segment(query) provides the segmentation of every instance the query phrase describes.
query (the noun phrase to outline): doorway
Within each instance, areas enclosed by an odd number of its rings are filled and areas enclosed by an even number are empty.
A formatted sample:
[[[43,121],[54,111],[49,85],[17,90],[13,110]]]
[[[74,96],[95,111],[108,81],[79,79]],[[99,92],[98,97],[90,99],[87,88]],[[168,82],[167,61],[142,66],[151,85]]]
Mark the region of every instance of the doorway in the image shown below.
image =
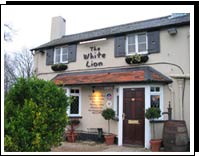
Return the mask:
[[[145,142],[144,138],[145,130],[145,115],[144,117],[145,109],[145,89],[143,88],[124,88],[123,91],[123,144],[130,145],[139,145],[144,146],[144,142]]]

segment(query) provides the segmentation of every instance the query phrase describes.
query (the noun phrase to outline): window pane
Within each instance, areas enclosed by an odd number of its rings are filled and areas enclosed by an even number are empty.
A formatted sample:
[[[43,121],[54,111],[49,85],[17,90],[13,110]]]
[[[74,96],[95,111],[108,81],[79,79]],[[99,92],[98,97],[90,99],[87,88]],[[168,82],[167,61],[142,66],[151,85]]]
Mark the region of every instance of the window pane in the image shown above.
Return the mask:
[[[71,102],[70,110],[70,114],[79,114],[79,97],[77,96],[73,96],[74,99],[72,103]]]
[[[160,103],[160,95],[151,95],[151,107],[158,107],[159,109]]]
[[[138,43],[142,42],[146,42],[146,34],[142,34],[138,35]]]
[[[68,55],[62,55],[62,62],[66,62],[68,59]]]
[[[128,35],[128,44],[135,44],[135,36],[134,35],[130,35],[129,37]]]
[[[74,89],[71,89],[70,93],[74,93]]]
[[[152,92],[154,92],[155,88],[153,87],[151,87],[150,90]]]
[[[138,48],[138,52],[141,52],[146,51],[146,44],[139,44]]]
[[[76,88],[75,93],[79,93],[79,89],[77,89]]]
[[[63,55],[66,55],[68,52],[68,48],[67,47],[63,47],[62,52]]]
[[[60,48],[56,48],[55,51],[56,55],[60,55]]]
[[[56,56],[55,61],[55,63],[60,63],[60,56]]]
[[[135,45],[128,45],[128,53],[134,53],[135,51]]]
[[[62,62],[66,62],[68,59],[68,48],[67,47],[63,47],[62,50]]]
[[[160,88],[158,87],[156,87],[156,92],[160,92]]]
[[[60,48],[56,48],[55,51],[55,63],[60,63]]]

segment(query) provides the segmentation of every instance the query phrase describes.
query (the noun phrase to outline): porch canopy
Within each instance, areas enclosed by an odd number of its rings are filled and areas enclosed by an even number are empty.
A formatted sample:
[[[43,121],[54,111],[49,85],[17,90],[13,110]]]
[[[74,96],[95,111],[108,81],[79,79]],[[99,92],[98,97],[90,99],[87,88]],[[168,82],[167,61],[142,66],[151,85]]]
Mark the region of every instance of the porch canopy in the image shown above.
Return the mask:
[[[59,74],[51,80],[57,85],[69,86],[72,85],[88,85],[107,84],[111,84],[132,83],[158,83],[167,84],[172,82],[172,80],[166,76],[159,72],[153,68],[148,66],[144,66],[146,67],[134,67],[128,68],[110,69],[104,70],[90,71],[78,72],[74,72]]]

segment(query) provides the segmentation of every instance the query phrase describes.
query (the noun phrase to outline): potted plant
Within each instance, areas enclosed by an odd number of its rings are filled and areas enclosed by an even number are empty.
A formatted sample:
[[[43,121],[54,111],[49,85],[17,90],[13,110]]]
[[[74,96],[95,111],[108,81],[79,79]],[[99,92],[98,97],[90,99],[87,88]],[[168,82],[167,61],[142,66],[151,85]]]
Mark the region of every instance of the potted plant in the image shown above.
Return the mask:
[[[125,59],[126,63],[129,64],[136,64],[143,63],[147,62],[149,57],[148,56],[148,55],[135,54],[133,55],[127,56]]]
[[[67,129],[68,129],[66,133],[67,139],[69,142],[75,142],[75,141],[77,137],[77,132],[76,134],[75,130],[79,124],[80,123],[79,119],[70,119],[68,123]]]
[[[159,118],[161,116],[161,112],[160,108],[156,107],[151,107],[147,109],[145,113],[145,117],[150,120],[151,120],[152,128],[153,135],[151,140],[150,141],[152,151],[159,151],[161,143],[161,139],[156,139],[155,134],[154,120],[155,118]]]
[[[115,111],[113,109],[109,108],[106,109],[102,111],[102,115],[106,121],[107,119],[108,121],[108,134],[106,135],[104,135],[107,146],[108,145],[114,144],[114,140],[115,136],[114,134],[110,133],[110,120],[113,119],[114,119],[115,115]]]
[[[51,66],[51,69],[54,71],[62,71],[67,69],[68,68],[67,64],[59,63],[60,64],[55,64]]]

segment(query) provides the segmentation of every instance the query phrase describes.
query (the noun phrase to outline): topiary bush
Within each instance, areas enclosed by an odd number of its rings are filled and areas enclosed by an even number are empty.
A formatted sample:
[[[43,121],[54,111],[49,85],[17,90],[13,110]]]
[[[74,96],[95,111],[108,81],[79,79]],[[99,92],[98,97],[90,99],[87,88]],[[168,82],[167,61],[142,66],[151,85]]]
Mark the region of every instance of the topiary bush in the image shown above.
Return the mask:
[[[161,111],[159,107],[151,107],[147,109],[146,108],[145,116],[147,119],[152,120],[153,133],[153,137],[155,140],[155,129],[153,120],[157,118],[161,117]]]
[[[4,117],[5,117],[4,122],[5,127],[4,144],[5,151],[50,151],[51,147],[54,146],[59,145],[63,138],[62,137],[67,123],[67,119],[66,110],[69,104],[67,98],[63,89],[56,86],[53,82],[41,80],[36,78],[31,78],[27,79],[19,78],[6,96],[5,98]]]
[[[111,108],[107,108],[103,110],[101,115],[103,116],[105,120],[108,120],[108,133],[110,133],[110,120],[113,119],[114,119],[115,115],[115,111]]]

